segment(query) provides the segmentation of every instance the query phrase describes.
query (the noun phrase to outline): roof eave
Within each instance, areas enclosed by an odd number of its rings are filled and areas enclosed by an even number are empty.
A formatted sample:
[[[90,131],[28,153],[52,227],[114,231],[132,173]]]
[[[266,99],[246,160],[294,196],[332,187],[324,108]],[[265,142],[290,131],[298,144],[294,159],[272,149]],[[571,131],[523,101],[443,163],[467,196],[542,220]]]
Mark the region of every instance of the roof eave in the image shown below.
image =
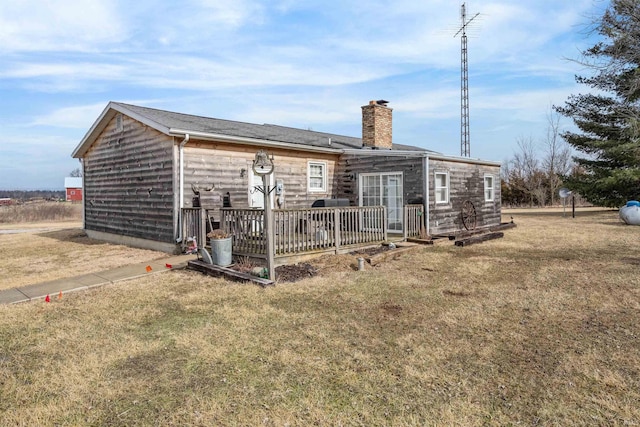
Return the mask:
[[[112,103],[110,102],[104,109],[100,115],[95,121],[72,153],[72,158],[81,158],[87,150],[91,143],[104,128],[116,113],[112,113]]]
[[[480,159],[478,158],[473,158],[453,156],[449,156],[438,154],[428,154],[427,157],[434,160],[440,160],[453,162],[464,163],[470,163],[474,164],[490,166],[501,167],[501,162]]]
[[[241,145],[258,145],[276,148],[293,149],[301,151],[337,154],[341,154],[346,150],[337,148],[330,148],[311,146],[306,146],[299,144],[268,140],[256,138],[251,138],[220,134],[186,130],[184,129],[170,128],[167,135],[183,137],[188,134],[192,138],[203,140],[212,141],[229,142]]]
[[[428,156],[435,153],[430,151],[410,150],[400,150],[378,149],[369,149],[363,148],[361,149],[345,149],[343,154],[354,155],[362,155],[385,156],[399,156],[422,157]]]
[[[115,102],[109,102],[101,114],[96,120],[75,149],[72,154],[73,158],[82,158],[86,152],[100,134],[117,113],[122,113],[140,122],[165,134],[169,135],[169,128],[138,114],[125,106]]]
[[[394,156],[414,157],[421,158],[425,157],[430,159],[447,161],[451,162],[466,163],[490,166],[501,167],[501,163],[482,159],[462,157],[453,156],[449,156],[429,150],[420,151],[400,150],[388,150],[354,149],[343,149],[344,154],[351,155],[385,156],[389,157]]]

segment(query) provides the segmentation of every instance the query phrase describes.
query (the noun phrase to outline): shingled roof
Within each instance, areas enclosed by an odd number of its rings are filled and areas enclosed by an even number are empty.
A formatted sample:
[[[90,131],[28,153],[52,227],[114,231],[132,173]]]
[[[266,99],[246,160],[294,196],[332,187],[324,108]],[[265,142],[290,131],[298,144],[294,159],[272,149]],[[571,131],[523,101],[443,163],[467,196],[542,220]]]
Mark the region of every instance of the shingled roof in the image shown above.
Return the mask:
[[[118,112],[128,115],[168,135],[185,134],[207,135],[211,137],[222,136],[251,139],[252,140],[299,145],[301,149],[317,148],[340,151],[345,149],[370,150],[370,148],[364,148],[360,138],[269,124],[257,124],[212,118],[180,113],[111,101],[71,155],[76,158],[81,157],[88,147],[111,119]],[[407,151],[430,152],[422,148],[394,143],[392,150],[397,151]]]
[[[361,148],[362,141],[358,138],[286,127],[269,124],[256,124],[198,116],[166,111],[126,104],[116,103],[122,106],[170,128],[188,131],[259,139],[297,144],[328,147],[329,137],[332,141],[331,148]]]

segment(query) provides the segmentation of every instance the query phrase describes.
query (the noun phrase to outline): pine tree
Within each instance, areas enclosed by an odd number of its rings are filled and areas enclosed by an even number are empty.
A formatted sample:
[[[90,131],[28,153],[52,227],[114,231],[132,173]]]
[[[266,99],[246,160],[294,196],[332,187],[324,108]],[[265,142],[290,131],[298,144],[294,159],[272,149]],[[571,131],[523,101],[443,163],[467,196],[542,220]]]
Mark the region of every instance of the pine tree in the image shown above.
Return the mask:
[[[640,199],[640,3],[636,0],[613,0],[597,24],[595,29],[603,40],[584,52],[584,62],[594,73],[590,76],[576,76],[577,82],[591,87],[594,91],[588,94],[570,95],[564,106],[555,108],[561,114],[572,119],[580,132],[565,132],[562,136],[572,146],[585,155],[574,158],[581,172],[564,177],[565,184],[582,195],[587,200],[596,205],[614,207],[622,205],[628,200]]]

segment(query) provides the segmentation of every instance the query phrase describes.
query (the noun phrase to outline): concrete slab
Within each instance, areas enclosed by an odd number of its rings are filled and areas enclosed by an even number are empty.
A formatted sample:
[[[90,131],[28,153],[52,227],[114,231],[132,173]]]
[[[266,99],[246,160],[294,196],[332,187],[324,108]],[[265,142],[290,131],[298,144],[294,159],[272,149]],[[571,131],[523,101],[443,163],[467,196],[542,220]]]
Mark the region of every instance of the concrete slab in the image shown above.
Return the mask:
[[[95,273],[90,273],[74,277],[67,279],[74,282],[80,286],[93,286],[108,283],[108,280],[104,278],[99,276]]]
[[[188,261],[197,259],[197,255],[178,255],[133,265],[123,266],[108,270],[76,276],[0,291],[0,304],[7,304],[27,301],[34,299],[43,298],[47,295],[58,295],[60,291],[68,292],[86,289],[119,281],[126,280],[179,268],[185,267]],[[147,266],[151,266],[151,271],[147,271]],[[167,267],[168,263],[172,268]]]
[[[26,286],[19,288],[20,292],[21,292],[31,299],[36,298],[45,297],[47,294],[52,295],[57,294],[61,291],[65,292],[81,287],[86,286],[70,278],[65,278]]]
[[[0,291],[0,304],[10,304],[20,302],[29,301],[29,298],[18,289],[14,288],[15,289],[9,289]]]

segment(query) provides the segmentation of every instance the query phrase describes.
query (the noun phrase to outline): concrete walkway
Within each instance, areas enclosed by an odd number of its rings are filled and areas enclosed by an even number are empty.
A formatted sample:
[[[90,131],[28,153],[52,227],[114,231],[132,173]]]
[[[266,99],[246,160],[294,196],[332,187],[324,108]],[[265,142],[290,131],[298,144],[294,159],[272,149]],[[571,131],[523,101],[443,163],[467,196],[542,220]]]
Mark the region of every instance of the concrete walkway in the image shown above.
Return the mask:
[[[0,291],[0,304],[8,304],[43,299],[49,294],[52,299],[58,296],[60,292],[66,293],[76,291],[85,290],[96,287],[136,278],[147,275],[159,273],[173,269],[184,268],[189,260],[197,260],[197,255],[178,255],[142,263],[124,266],[104,271],[66,278],[15,288]]]

